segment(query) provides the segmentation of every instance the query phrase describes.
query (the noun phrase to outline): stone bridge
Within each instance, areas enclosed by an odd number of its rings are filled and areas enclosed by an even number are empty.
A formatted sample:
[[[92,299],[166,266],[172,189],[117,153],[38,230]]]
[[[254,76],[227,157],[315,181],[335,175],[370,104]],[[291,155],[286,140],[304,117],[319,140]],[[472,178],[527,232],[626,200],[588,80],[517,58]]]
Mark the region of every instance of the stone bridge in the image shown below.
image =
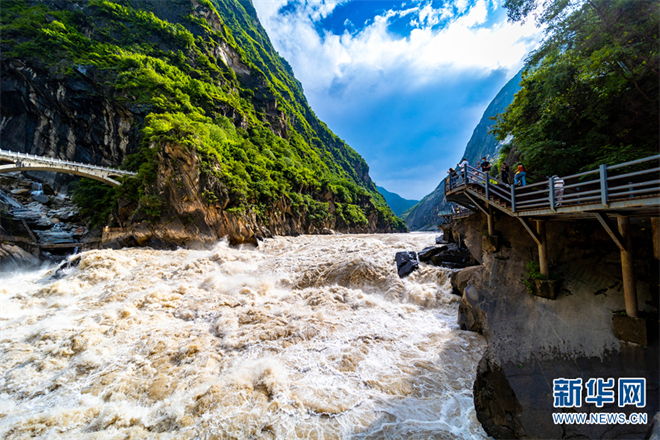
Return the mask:
[[[15,152],[0,149],[0,162],[9,162],[9,164],[0,165],[0,173],[4,173],[16,171],[45,171],[66,173],[94,179],[113,186],[117,186],[121,184],[116,178],[120,176],[129,175],[133,176],[137,173],[70,161]]]

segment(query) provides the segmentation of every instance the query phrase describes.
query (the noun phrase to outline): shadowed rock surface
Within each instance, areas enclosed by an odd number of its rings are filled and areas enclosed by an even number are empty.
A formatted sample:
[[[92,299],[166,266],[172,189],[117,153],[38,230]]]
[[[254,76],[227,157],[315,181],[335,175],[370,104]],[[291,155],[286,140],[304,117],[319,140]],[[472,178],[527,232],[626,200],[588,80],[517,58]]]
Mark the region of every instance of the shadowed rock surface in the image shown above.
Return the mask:
[[[547,222],[550,271],[561,279],[562,286],[558,298],[554,301],[530,295],[524,283],[527,263],[536,259],[536,245],[517,220],[502,215],[494,225],[503,238],[499,252],[483,252],[481,231],[486,221],[479,213],[453,225],[453,234],[460,237],[483,266],[465,269],[452,275],[452,285],[463,294],[458,319],[461,328],[482,333],[487,339],[489,347],[480,364],[474,388],[474,396],[478,417],[488,434],[496,438],[644,438],[658,409],[658,385],[659,357],[657,331],[647,347],[619,341],[613,331],[613,311],[624,309],[620,262],[618,249],[597,222]],[[584,382],[597,377],[646,377],[647,407],[642,411],[649,415],[649,425],[554,425],[551,413],[563,411],[553,407],[552,381],[557,378],[582,378]],[[650,222],[647,218],[633,221],[635,260],[639,308],[650,317],[652,327],[658,328],[658,263],[653,259]],[[591,412],[640,412],[635,406],[619,407],[615,404],[599,408],[583,401],[583,406],[564,411]]]

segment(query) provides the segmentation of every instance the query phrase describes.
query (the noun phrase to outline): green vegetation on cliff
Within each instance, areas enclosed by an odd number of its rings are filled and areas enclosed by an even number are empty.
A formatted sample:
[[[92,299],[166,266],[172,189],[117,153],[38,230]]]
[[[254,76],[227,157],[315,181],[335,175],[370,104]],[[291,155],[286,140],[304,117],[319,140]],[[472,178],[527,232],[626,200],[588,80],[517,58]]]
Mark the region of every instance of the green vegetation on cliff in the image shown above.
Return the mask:
[[[202,194],[209,204],[228,197],[222,207],[229,212],[253,211],[259,218],[278,201],[285,200],[312,222],[334,216],[349,225],[364,225],[369,214],[375,213],[380,223],[400,230],[406,227],[390,210],[368,175],[368,167],[364,159],[331,132],[312,112],[288,63],[274,50],[249,1],[221,0],[189,0],[57,1],[45,3],[27,0],[5,0],[0,8],[2,59],[47,69],[55,76],[93,75],[95,82],[103,86],[98,92],[140,116],[141,149],[125,161],[124,166],[139,173],[136,178],[127,178],[121,188],[115,191],[104,191],[95,199],[96,185],[86,180],[81,181],[76,198],[86,212],[95,213],[94,222],[103,223],[118,198],[134,201],[135,211],[154,219],[164,213],[168,202],[159,197],[155,187],[158,156],[167,143],[180,144],[198,157],[201,176],[221,182]]]
[[[547,26],[546,39],[539,49],[530,56],[523,73],[522,88],[509,108],[500,118],[495,132],[500,140],[512,134],[515,143],[529,169],[544,175],[565,175],[597,167],[600,163],[612,164],[647,156],[657,153],[659,142],[659,73],[660,57],[658,33],[660,10],[655,1],[601,0],[578,2],[564,0],[555,2],[546,1],[544,12],[537,20]],[[509,18],[514,21],[524,20],[538,4],[538,0],[506,0]]]

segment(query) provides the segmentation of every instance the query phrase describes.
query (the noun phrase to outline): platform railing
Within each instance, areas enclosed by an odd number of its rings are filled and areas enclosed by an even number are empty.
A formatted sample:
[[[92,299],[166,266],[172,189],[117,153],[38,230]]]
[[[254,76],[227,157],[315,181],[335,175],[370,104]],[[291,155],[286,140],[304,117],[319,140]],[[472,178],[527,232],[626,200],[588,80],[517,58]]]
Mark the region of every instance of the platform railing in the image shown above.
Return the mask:
[[[488,200],[500,203],[503,208],[512,212],[542,209],[550,209],[554,211],[559,207],[586,204],[600,204],[606,207],[611,203],[655,195],[660,195],[660,154],[649,157],[610,166],[603,164],[597,169],[561,177],[553,176],[543,181],[524,186],[509,185],[482,171],[469,166],[459,168],[447,178],[445,188],[446,193],[453,193],[462,188],[478,189]]]

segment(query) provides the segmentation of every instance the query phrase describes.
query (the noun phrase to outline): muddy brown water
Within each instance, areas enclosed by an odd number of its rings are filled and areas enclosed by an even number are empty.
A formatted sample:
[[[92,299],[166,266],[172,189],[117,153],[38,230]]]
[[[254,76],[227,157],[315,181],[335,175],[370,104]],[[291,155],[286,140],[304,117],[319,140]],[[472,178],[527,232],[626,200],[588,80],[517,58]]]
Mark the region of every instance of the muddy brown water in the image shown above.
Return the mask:
[[[53,268],[0,275],[0,434],[3,438],[130,439],[248,439],[261,438],[292,439],[478,439],[487,437],[476,418],[471,394],[476,366],[486,347],[482,336],[459,330],[456,322],[458,298],[451,294],[448,270],[425,265],[403,281],[395,274],[394,253],[401,250],[420,250],[434,242],[432,234],[393,234],[280,237],[267,240],[258,247],[231,247],[221,241],[211,251],[128,249],[84,252],[79,265],[55,280]]]

